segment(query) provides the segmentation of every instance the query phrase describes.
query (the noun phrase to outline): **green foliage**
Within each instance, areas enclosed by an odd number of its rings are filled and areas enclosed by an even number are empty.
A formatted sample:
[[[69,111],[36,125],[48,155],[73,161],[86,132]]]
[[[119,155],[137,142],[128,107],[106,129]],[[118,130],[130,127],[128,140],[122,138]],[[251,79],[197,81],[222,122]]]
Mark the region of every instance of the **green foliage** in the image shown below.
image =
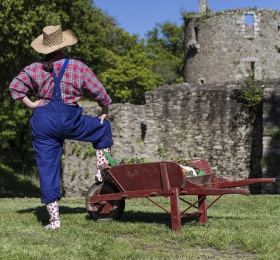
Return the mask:
[[[189,164],[189,161],[187,159],[183,158],[177,158],[176,162],[181,165],[186,166],[190,165]]]
[[[212,11],[207,5],[206,11],[206,15],[209,16],[212,12]]]
[[[88,149],[84,150],[84,154],[83,158],[86,159],[86,158],[94,156],[96,152],[96,148],[95,150],[90,142],[88,145]]]
[[[71,148],[71,154],[74,154],[76,151],[77,147],[74,143]]]
[[[141,138],[139,138],[135,140],[135,143],[138,144],[143,144],[144,142],[145,141]]]
[[[165,153],[164,152],[164,148],[162,146],[158,146],[158,151],[157,149],[158,153],[158,154],[160,157],[164,157]]]
[[[261,159],[260,164],[262,168],[266,168],[270,175],[277,175],[279,172],[280,162],[280,158],[279,153],[275,152],[270,152],[270,153],[266,155],[266,157]],[[269,134],[270,134],[272,138],[272,142],[278,144],[278,143],[280,140],[280,129],[278,126],[274,126],[269,130]]]
[[[189,12],[183,11],[182,14],[183,19],[187,21],[194,18],[194,17],[198,16],[198,13],[196,12]]]
[[[81,153],[82,147],[80,145],[72,144],[71,149],[71,153],[72,155],[76,153],[76,156],[79,157]],[[87,157],[88,155],[88,153],[92,151],[88,149],[89,150],[85,150],[84,155],[85,157],[85,153]]]
[[[71,181],[73,181],[77,173],[77,169],[75,168],[74,168],[71,173]]]
[[[183,77],[184,45],[184,25],[179,27],[175,24],[167,22],[163,23],[157,23],[153,30],[148,32],[146,35],[147,37],[147,43],[146,47],[150,57],[153,61],[153,71],[158,74],[162,75],[165,84],[170,84],[179,83],[183,82]]]
[[[1,105],[0,110],[0,120],[1,128],[0,132],[1,142],[1,150],[0,161],[11,164],[14,167],[20,167],[28,161],[30,155],[31,137],[29,121],[32,111],[25,108],[20,102],[16,102],[12,100],[9,94],[8,87],[13,77],[17,75],[23,67],[39,59],[39,55],[31,49],[30,44],[33,39],[40,34],[43,27],[48,24],[66,24],[70,19],[70,14],[66,12],[71,8],[71,1],[61,0],[63,1],[52,1],[40,0],[32,1],[22,0],[18,1],[12,0],[3,0],[0,4],[1,11],[0,14],[0,26],[1,30],[0,43],[2,50],[0,58],[0,101]]]
[[[280,141],[280,128],[277,126],[272,127],[269,131],[269,133],[274,141]]]
[[[78,145],[76,151],[77,158],[79,155],[80,157],[81,152],[81,148],[82,149],[80,145]]]
[[[122,159],[125,163],[125,164],[140,163],[146,163],[150,161],[146,158],[124,158]]]
[[[40,195],[40,190],[38,186],[38,183],[36,182],[32,179],[28,177],[23,176],[15,172],[11,167],[4,165],[0,163],[0,197],[24,197],[28,196],[33,197],[39,197]]]
[[[65,164],[65,155],[66,154],[62,153],[61,158],[61,170],[64,168]]]
[[[240,103],[247,107],[252,107],[250,108],[258,107],[261,103],[262,105],[263,97],[263,89],[271,87],[271,82],[264,71],[263,70],[262,80],[255,80],[254,74],[250,73],[248,74],[250,75],[246,76],[241,72],[243,76],[242,81],[243,79],[244,85],[242,85],[241,90]]]
[[[106,89],[114,101],[115,102],[128,102],[136,104],[143,104],[145,100],[144,96],[145,92],[153,89],[163,84],[163,79],[161,75],[152,72],[153,61],[149,59],[147,54],[142,46],[138,45],[133,48],[127,52],[124,56],[118,56],[112,53],[111,52],[111,56],[114,61],[114,67],[110,68],[101,74],[100,78],[101,82],[106,86]]]
[[[266,168],[266,166],[267,166],[264,158],[263,157],[260,161],[260,164],[261,168]]]
[[[94,72],[104,85],[114,102],[128,102],[136,104],[145,104],[145,92],[153,89],[165,83],[169,84],[173,82],[180,83],[182,79],[183,49],[183,28],[170,23],[158,24],[154,31],[148,34],[148,39],[146,44],[135,35],[131,36],[122,29],[117,27],[117,23],[114,18],[110,17],[95,6],[93,0],[78,0],[74,1],[64,0],[55,0],[51,1],[43,0],[1,0],[0,25],[1,30],[0,43],[2,50],[0,57],[0,121],[1,127],[0,134],[1,146],[0,163],[4,162],[14,166],[32,168],[34,163],[29,167],[28,163],[31,157],[35,158],[31,151],[31,136],[29,122],[32,111],[27,109],[20,103],[11,99],[8,89],[9,83],[24,67],[43,57],[30,47],[31,41],[42,33],[42,28],[47,25],[61,25],[63,29],[72,29],[79,40],[75,46],[67,48],[66,52],[69,57],[78,59],[86,63]],[[79,157],[79,148],[72,148],[72,153],[76,152]],[[88,150],[84,156],[88,156],[93,152]]]
[[[90,174],[89,171],[86,171],[85,174],[84,178],[85,176],[85,179],[88,179]]]

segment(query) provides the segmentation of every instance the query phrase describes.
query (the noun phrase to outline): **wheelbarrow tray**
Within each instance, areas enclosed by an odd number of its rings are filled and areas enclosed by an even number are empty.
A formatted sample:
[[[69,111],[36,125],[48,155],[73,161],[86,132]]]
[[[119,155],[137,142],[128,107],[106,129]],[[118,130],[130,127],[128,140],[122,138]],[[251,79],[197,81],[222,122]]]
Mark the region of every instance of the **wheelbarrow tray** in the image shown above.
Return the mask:
[[[140,163],[134,164],[124,164],[111,167],[108,171],[109,177],[117,188],[117,192],[108,194],[95,194],[91,196],[87,196],[86,203],[92,205],[113,201],[138,198],[146,198],[171,215],[172,225],[172,230],[177,231],[181,229],[181,218],[193,215],[199,215],[199,222],[203,223],[207,223],[207,209],[211,206],[224,194],[237,194],[250,195],[249,191],[245,189],[236,189],[239,187],[259,182],[274,182],[275,178],[260,178],[231,181],[211,173],[210,165],[206,160],[200,159],[190,160],[190,164],[199,165],[201,169],[207,174],[197,176],[189,177],[184,176],[180,165],[175,162],[170,161],[164,162]],[[180,212],[179,197],[184,195],[196,195],[197,199],[195,203],[186,202],[191,205],[186,209]],[[170,197],[170,210],[165,209],[150,198],[159,196]],[[207,207],[205,198],[209,195],[218,195],[219,197]],[[191,213],[185,213],[191,208],[197,208],[198,210]]]

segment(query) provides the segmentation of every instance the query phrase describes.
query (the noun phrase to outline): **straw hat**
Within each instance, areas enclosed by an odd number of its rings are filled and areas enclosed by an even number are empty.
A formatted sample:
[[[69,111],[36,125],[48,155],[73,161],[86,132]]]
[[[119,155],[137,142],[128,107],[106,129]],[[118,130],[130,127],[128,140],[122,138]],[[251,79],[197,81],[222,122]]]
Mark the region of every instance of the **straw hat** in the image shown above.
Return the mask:
[[[78,40],[74,33],[69,29],[65,31],[61,32],[63,31],[59,25],[55,26],[50,25],[52,26],[47,26],[43,28],[43,34],[42,34],[32,41],[31,46],[34,50],[40,53],[44,54],[48,54],[69,46],[76,44]]]

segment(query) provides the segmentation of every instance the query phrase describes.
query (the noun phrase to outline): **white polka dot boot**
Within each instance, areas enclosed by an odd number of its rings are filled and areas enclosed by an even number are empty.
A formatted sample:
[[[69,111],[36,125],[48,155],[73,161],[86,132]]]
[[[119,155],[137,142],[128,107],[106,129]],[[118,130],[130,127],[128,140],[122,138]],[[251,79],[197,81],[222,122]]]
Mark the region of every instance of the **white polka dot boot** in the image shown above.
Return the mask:
[[[110,156],[110,148],[104,148],[100,150],[96,150],[96,159],[97,169],[97,173],[95,177],[95,180],[98,182],[102,182],[104,178],[106,170],[103,169],[109,167],[109,162],[107,158],[104,154],[103,151],[107,152]]]
[[[60,219],[59,214],[59,209],[57,201],[55,201],[55,202],[47,204],[47,208],[50,218],[50,224],[46,225],[45,228],[46,229],[56,229],[61,227]]]

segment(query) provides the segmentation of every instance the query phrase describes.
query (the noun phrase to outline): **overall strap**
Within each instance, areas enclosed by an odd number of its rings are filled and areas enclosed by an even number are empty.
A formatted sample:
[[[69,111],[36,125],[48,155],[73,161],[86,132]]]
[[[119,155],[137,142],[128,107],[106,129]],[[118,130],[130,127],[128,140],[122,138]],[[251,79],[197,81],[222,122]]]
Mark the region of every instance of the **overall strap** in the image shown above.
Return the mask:
[[[53,88],[51,100],[60,100],[61,98],[61,93],[59,85],[60,85],[60,82],[64,74],[69,61],[69,59],[67,58],[64,63],[62,69],[61,69],[59,74],[58,77],[56,75],[54,70],[52,70],[52,76],[54,80],[54,88]]]

